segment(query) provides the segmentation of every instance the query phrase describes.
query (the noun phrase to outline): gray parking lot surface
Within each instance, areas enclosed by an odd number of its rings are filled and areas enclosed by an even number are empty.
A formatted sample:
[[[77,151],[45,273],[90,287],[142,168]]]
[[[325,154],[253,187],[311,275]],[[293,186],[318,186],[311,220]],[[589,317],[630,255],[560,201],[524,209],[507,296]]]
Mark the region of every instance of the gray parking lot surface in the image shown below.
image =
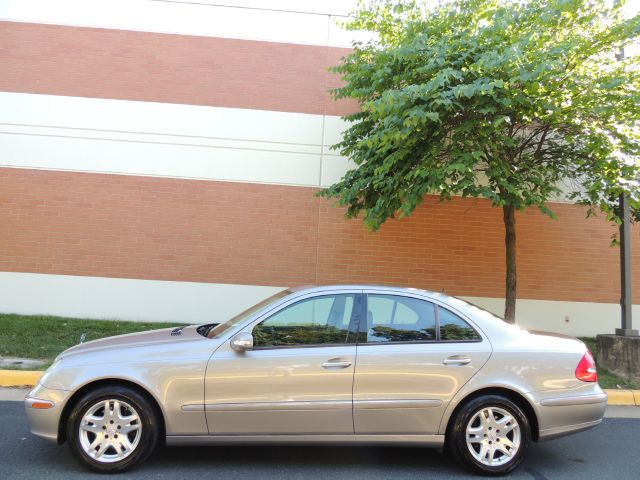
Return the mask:
[[[148,479],[223,478],[232,480],[259,479],[381,480],[475,478],[457,465],[439,450],[419,448],[363,447],[273,447],[236,446],[232,447],[176,447],[159,449],[147,462],[130,472],[117,476],[118,479]],[[510,478],[542,480],[549,479],[640,479],[640,420],[634,407],[614,409],[618,414],[637,418],[608,418],[597,428],[569,437],[533,445],[525,462]],[[29,433],[22,402],[0,401],[0,479],[27,479],[44,478],[51,480],[94,477],[102,479],[106,476],[90,474],[74,460],[67,446],[58,446],[35,437]]]

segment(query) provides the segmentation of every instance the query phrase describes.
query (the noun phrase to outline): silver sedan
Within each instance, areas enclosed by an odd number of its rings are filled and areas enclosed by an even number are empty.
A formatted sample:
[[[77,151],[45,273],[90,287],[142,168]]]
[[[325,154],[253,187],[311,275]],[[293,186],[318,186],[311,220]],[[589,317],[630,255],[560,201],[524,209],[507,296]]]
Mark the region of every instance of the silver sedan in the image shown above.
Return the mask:
[[[378,444],[444,447],[467,467],[484,474],[503,474],[519,466],[531,441],[542,441],[592,428],[602,421],[607,398],[598,385],[593,357],[582,342],[572,338],[524,331],[467,302],[445,295],[421,290],[356,285],[292,289],[283,291],[225,322],[152,331],[97,340],[72,347],[60,355],[25,401],[33,434],[58,443],[67,442],[80,462],[94,471],[109,472],[125,470],[147,458],[159,441],[172,445],[286,443]]]

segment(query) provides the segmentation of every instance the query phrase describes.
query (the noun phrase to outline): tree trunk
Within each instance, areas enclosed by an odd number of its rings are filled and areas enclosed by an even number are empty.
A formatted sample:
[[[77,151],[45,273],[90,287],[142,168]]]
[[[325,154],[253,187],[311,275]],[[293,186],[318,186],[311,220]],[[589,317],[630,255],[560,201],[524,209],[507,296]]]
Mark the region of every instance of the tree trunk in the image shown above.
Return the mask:
[[[506,281],[505,308],[504,319],[509,323],[515,324],[516,297],[517,283],[516,260],[516,230],[515,207],[512,205],[505,205],[503,208],[503,216],[505,228],[506,264]]]

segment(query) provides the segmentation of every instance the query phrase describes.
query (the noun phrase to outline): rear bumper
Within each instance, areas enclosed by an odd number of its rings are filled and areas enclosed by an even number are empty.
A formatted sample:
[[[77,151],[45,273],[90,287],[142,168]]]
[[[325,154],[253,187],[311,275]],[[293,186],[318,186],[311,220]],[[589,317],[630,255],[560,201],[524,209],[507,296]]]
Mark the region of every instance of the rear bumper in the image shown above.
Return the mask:
[[[35,435],[53,442],[58,442],[59,421],[65,404],[72,392],[50,389],[38,384],[29,394],[25,400],[25,409],[29,423],[31,432]]]
[[[540,441],[548,440],[590,429],[601,423],[605,413],[607,402],[607,396],[596,384],[590,393],[561,396],[547,396],[537,399],[536,403],[539,425],[539,437]]]
[[[577,424],[566,426],[549,429],[544,430],[540,431],[539,441],[543,441],[552,440],[561,437],[584,431],[595,427],[601,423],[603,419],[601,419],[590,422],[588,422],[581,424]]]

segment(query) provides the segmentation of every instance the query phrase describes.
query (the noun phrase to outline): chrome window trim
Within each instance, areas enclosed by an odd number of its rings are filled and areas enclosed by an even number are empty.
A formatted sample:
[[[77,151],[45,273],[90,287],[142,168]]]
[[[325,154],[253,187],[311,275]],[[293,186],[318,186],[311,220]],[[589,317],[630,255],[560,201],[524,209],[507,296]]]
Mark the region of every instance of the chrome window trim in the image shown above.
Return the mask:
[[[245,331],[251,332],[254,324],[259,322],[283,308],[296,301],[308,298],[330,294],[347,294],[351,293],[362,294],[364,298],[368,293],[402,296],[424,300],[451,311],[464,320],[480,335],[481,340],[467,341],[440,341],[444,343],[477,343],[486,342],[491,343],[484,331],[466,314],[437,298],[432,297],[421,291],[409,292],[384,287],[374,288],[355,288],[351,287],[343,289],[334,287],[324,290],[304,291],[294,291],[289,295],[284,297],[277,302],[266,307],[266,309],[255,313],[252,317],[248,318],[245,323],[232,331],[226,332],[218,339],[222,344],[238,333]],[[366,297],[361,306],[366,316]],[[356,338],[356,345],[369,345]],[[437,341],[418,341],[415,343],[433,343]],[[306,348],[310,346],[296,346],[296,348]],[[387,341],[380,344],[392,344]],[[358,336],[362,333],[357,329]],[[273,348],[271,347],[257,347],[261,348]],[[399,341],[393,344],[401,344]],[[350,343],[344,346],[354,345]],[[284,347],[272,347],[276,348],[286,348]]]
[[[441,341],[441,343],[478,343],[485,342],[491,343],[488,337],[482,329],[467,315],[456,308],[437,298],[432,297],[420,291],[412,292],[406,292],[401,290],[387,289],[382,288],[378,289],[364,288],[362,291],[365,297],[364,304],[366,308],[366,295],[371,294],[381,294],[414,298],[432,303],[437,307],[447,309],[454,313],[469,324],[479,335],[481,339],[470,341]],[[418,343],[435,343],[436,341],[418,341]],[[357,345],[366,345],[366,343],[360,343]],[[384,342],[384,344],[389,344],[389,342]],[[393,342],[398,344],[401,342]]]
[[[294,349],[311,348],[331,348],[348,347],[352,347],[356,346],[356,342],[351,343],[331,344],[311,344],[307,345],[303,344],[295,345],[283,345],[268,347],[255,347],[250,350],[251,351],[279,350],[287,349],[288,350]]]
[[[423,340],[390,342],[369,342],[365,340],[361,342],[359,338],[362,335],[366,336],[369,332],[360,328],[358,338],[357,346],[378,345],[426,344],[481,343],[487,339],[481,329],[465,315],[461,314],[455,309],[444,303],[423,295],[415,294],[408,292],[397,292],[392,290],[386,291],[363,289],[363,308],[365,315],[368,308],[368,295],[377,295],[398,296],[410,298],[427,302],[433,305],[435,317],[436,340]],[[441,307],[457,316],[471,327],[480,338],[472,340],[440,340],[440,324],[439,319],[440,315],[439,311]]]
[[[484,341],[481,339],[477,340],[448,340],[442,341],[442,340],[412,341],[386,342],[373,342],[357,343],[358,347],[365,347],[369,345],[396,345],[419,344],[440,344],[463,343],[481,343]]]

